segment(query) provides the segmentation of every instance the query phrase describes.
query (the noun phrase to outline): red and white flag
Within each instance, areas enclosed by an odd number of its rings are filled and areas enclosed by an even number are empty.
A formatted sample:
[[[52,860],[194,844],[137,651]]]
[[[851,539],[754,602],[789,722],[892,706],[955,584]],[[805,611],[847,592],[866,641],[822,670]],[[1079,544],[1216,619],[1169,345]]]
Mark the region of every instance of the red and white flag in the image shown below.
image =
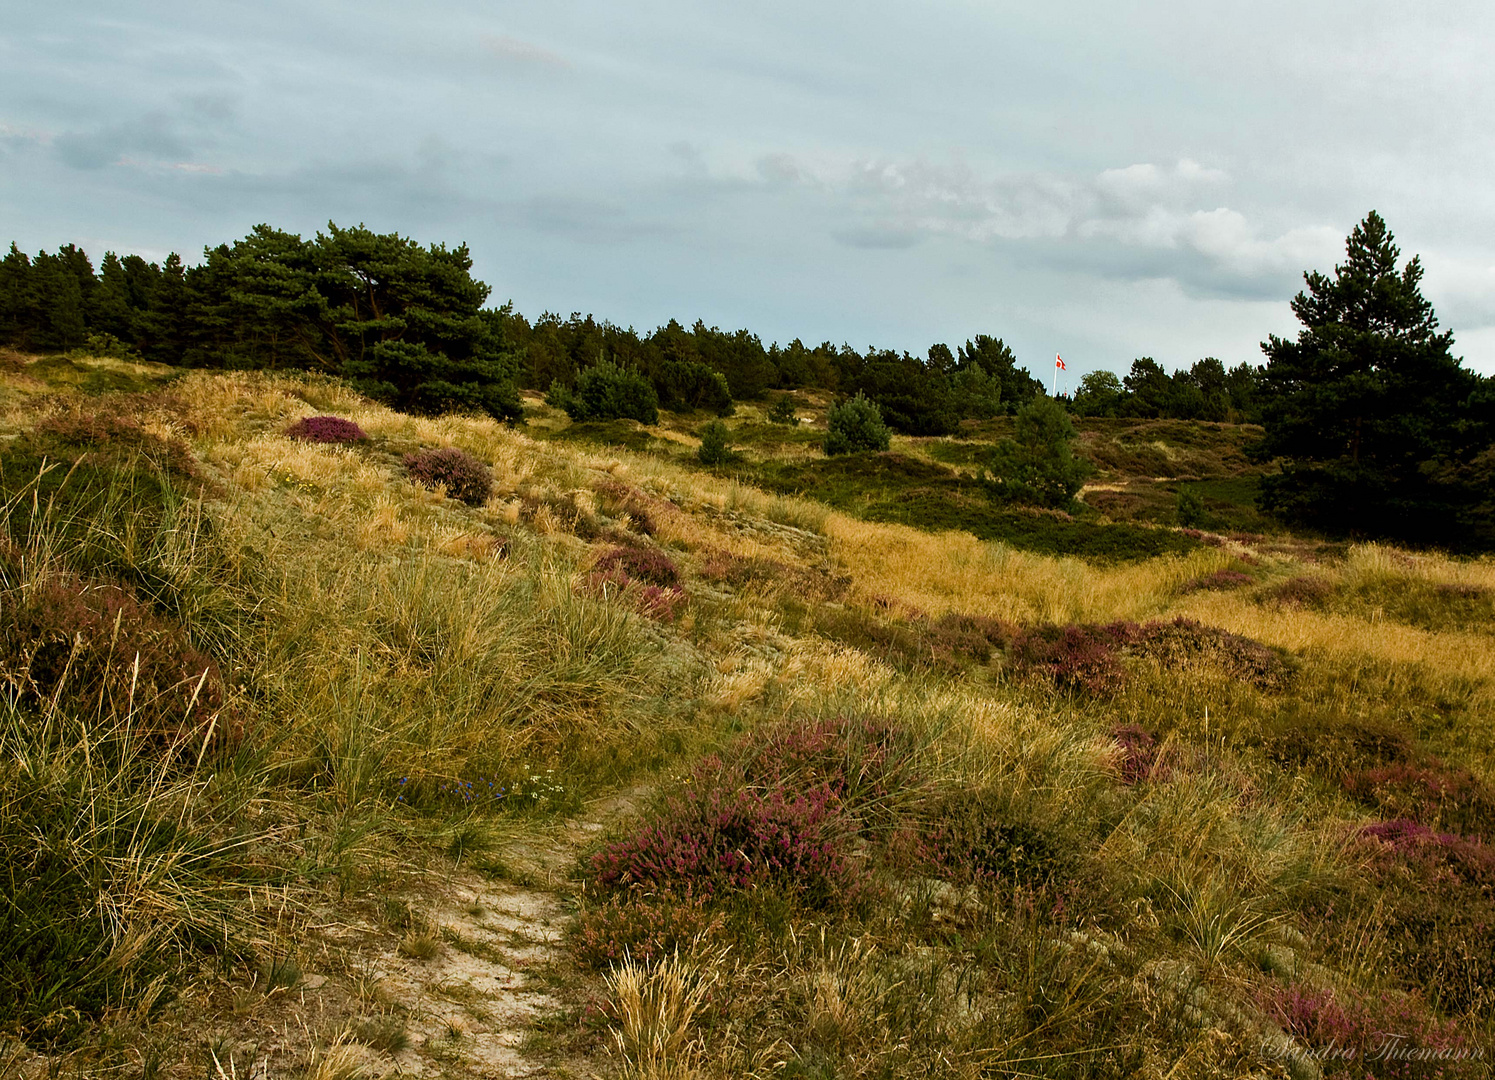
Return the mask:
[[[1056,362],[1055,367],[1059,370],[1067,370],[1065,363],[1060,355],[1056,354]]]

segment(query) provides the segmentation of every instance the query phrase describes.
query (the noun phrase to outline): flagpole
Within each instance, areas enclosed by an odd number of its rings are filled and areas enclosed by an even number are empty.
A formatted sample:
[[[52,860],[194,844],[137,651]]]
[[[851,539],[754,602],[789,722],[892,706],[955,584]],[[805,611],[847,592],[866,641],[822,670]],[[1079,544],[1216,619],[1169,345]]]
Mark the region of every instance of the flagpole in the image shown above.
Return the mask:
[[[1051,397],[1057,398],[1057,376],[1059,368],[1059,355],[1056,353],[1056,362],[1054,368],[1052,384]]]

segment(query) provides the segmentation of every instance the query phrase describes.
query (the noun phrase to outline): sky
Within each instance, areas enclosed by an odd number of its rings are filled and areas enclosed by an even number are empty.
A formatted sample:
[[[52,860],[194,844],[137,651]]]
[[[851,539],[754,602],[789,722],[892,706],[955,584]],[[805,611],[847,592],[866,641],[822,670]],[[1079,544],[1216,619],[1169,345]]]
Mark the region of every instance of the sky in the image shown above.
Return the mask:
[[[88,250],[200,259],[202,248],[241,237],[260,221],[310,236],[330,220],[472,249],[475,273],[524,314],[583,312],[646,332],[672,317],[788,339],[911,350],[992,333],[1046,382],[1059,353],[1071,384],[1090,369],[1124,370],[1145,354],[1174,369],[1206,356],[1259,363],[1264,338],[1297,333],[1289,305],[1306,269],[1333,270],[1348,232],[1373,207],[1386,218],[1406,256],[1422,256],[1425,292],[1469,367],[1495,376],[1495,63],[1495,4],[1467,2],[1104,2],[1008,3],[1001,0],[744,0],[731,6],[674,0],[432,0],[420,5],[369,0],[130,0],[0,0],[0,239],[32,252],[72,241]]]

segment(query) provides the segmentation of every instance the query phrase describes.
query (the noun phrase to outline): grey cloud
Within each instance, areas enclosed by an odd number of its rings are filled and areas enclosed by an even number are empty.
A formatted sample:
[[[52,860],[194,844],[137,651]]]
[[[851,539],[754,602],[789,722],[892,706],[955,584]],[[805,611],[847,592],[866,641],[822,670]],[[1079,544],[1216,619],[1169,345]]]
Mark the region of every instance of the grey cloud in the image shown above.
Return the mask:
[[[847,247],[867,249],[903,250],[913,247],[925,238],[918,231],[898,226],[877,226],[832,230],[832,237]]]
[[[171,122],[164,114],[155,113],[130,122],[103,127],[90,132],[71,132],[59,135],[53,141],[53,149],[59,160],[73,168],[87,170],[99,169],[118,162],[129,154],[144,154],[157,159],[179,159],[192,156],[188,145],[174,130]]]
[[[521,220],[542,232],[590,244],[619,244],[662,232],[661,225],[632,220],[626,206],[616,202],[580,197],[544,196],[527,200],[519,209]]]

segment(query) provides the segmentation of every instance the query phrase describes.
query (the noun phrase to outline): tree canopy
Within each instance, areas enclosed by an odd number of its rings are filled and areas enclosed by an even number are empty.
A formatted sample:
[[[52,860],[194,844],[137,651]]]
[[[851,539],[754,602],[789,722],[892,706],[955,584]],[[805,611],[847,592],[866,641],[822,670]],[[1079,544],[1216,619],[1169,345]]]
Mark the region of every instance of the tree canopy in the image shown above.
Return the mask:
[[[1335,532],[1462,545],[1489,543],[1470,532],[1478,504],[1489,499],[1472,464],[1490,444],[1488,385],[1452,355],[1452,331],[1440,331],[1432,306],[1421,294],[1422,264],[1416,256],[1404,264],[1385,221],[1373,210],[1346,238],[1346,259],[1329,274],[1305,272],[1306,289],[1293,298],[1292,309],[1303,326],[1295,341],[1272,336],[1263,346],[1268,361],[1263,378],[1265,436],[1255,453],[1284,461],[1281,473],[1263,480],[1262,506],[1286,519]]]

